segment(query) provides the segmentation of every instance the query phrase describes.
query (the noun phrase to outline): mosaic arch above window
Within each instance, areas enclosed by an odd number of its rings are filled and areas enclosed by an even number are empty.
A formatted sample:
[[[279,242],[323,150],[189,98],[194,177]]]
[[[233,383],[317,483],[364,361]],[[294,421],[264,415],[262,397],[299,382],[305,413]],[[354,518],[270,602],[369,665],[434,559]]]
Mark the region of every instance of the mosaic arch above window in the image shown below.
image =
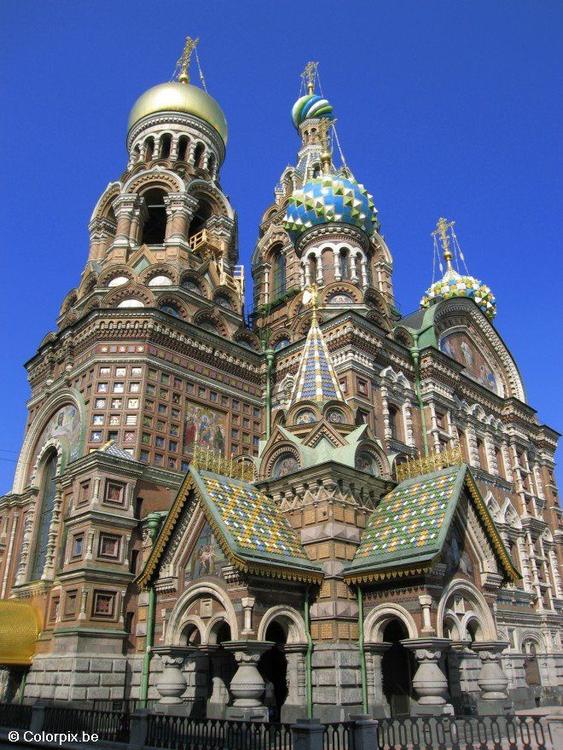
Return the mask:
[[[503,396],[503,389],[500,379],[491,366],[481,351],[469,336],[464,331],[454,331],[441,336],[439,344],[440,350],[464,366],[464,373],[470,378],[486,388],[499,395]]]
[[[73,404],[67,404],[56,411],[47,423],[40,435],[36,443],[32,458],[29,465],[32,470],[43,447],[50,439],[62,440],[69,445],[69,460],[71,461],[79,457],[80,451],[80,416],[77,407]]]
[[[299,469],[299,463],[293,454],[289,452],[283,453],[276,459],[272,468],[271,477],[274,479],[280,478],[295,472]]]

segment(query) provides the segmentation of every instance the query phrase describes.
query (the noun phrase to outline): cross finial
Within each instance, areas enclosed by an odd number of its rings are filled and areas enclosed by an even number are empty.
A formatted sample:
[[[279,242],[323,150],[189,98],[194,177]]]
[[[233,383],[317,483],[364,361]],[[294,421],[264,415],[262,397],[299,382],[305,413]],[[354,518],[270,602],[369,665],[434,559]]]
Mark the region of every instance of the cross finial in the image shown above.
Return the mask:
[[[182,83],[190,83],[189,72],[189,67],[192,54],[199,43],[199,38],[194,39],[187,35],[184,47],[181,57],[177,61],[176,69],[178,73],[177,80]]]
[[[439,238],[441,242],[443,250],[443,255],[447,265],[448,270],[452,270],[452,253],[450,247],[450,238],[447,231],[454,226],[455,221],[451,220],[449,221],[441,216],[438,221],[435,229],[432,233],[433,236]]]
[[[314,90],[316,74],[318,66],[318,62],[313,61],[309,61],[306,65],[304,70],[301,76],[304,81],[306,85],[308,94],[313,94]]]

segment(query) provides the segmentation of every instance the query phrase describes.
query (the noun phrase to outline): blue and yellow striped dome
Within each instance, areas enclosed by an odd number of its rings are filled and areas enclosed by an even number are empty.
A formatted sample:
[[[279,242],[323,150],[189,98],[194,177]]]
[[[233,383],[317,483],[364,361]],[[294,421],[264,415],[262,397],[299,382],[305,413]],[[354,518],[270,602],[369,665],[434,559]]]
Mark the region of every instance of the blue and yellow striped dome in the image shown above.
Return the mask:
[[[295,103],[292,109],[292,120],[297,129],[306,119],[315,118],[320,118],[333,119],[333,109],[331,104],[325,99],[315,94],[308,94],[299,98]]]
[[[307,181],[301,189],[295,190],[288,200],[284,223],[285,229],[296,236],[314,226],[332,222],[351,224],[361,229],[370,235],[377,226],[376,211],[372,197],[363,186],[352,179],[333,174],[329,174]]]

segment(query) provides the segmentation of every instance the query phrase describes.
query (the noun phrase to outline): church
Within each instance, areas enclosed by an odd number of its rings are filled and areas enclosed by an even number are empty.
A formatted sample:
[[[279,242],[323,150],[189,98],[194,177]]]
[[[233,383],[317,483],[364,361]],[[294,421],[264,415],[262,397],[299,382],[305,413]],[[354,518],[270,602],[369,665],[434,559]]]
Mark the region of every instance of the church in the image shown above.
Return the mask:
[[[375,717],[432,714],[488,714],[563,702],[563,518],[553,474],[558,433],[538,421],[511,353],[494,325],[496,301],[489,287],[468,273],[453,220],[430,218],[438,274],[411,315],[400,315],[393,292],[393,256],[382,234],[374,199],[345,162],[336,133],[334,110],[318,85],[317,63],[307,63],[300,96],[291,110],[297,153],[294,164],[285,167],[261,219],[250,269],[239,264],[236,214],[220,182],[229,131],[221,106],[190,77],[196,40],[187,39],[174,79],[145,91],[132,106],[127,128],[127,165],[100,197],[90,217],[88,257],[76,286],[64,297],[55,330],[47,334],[26,366],[30,388],[27,425],[11,491],[0,499],[0,694],[2,701],[124,702],[192,716],[292,721],[306,716],[332,722],[363,712]],[[252,277],[253,307],[245,313],[245,280]]]

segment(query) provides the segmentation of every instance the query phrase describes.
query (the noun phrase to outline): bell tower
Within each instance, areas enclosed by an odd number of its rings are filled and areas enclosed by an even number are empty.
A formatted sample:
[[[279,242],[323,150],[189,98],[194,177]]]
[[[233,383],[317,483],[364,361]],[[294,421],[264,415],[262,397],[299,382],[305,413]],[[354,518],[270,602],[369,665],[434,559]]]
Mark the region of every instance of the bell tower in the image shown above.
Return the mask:
[[[197,53],[198,40],[188,37],[182,55],[178,61],[175,80],[154,86],[139,97],[130,113],[127,136],[128,164],[120,179],[109,184],[96,205],[89,225],[90,241],[89,257],[79,286],[70,292],[63,305],[59,325],[63,327],[94,308],[155,307],[170,315],[193,321],[222,334],[233,334],[243,323],[244,274],[238,260],[235,214],[219,183],[221,166],[224,160],[228,132],[225,117],[219,105],[205,90],[205,80],[201,74],[202,89],[190,82],[190,64]]]

